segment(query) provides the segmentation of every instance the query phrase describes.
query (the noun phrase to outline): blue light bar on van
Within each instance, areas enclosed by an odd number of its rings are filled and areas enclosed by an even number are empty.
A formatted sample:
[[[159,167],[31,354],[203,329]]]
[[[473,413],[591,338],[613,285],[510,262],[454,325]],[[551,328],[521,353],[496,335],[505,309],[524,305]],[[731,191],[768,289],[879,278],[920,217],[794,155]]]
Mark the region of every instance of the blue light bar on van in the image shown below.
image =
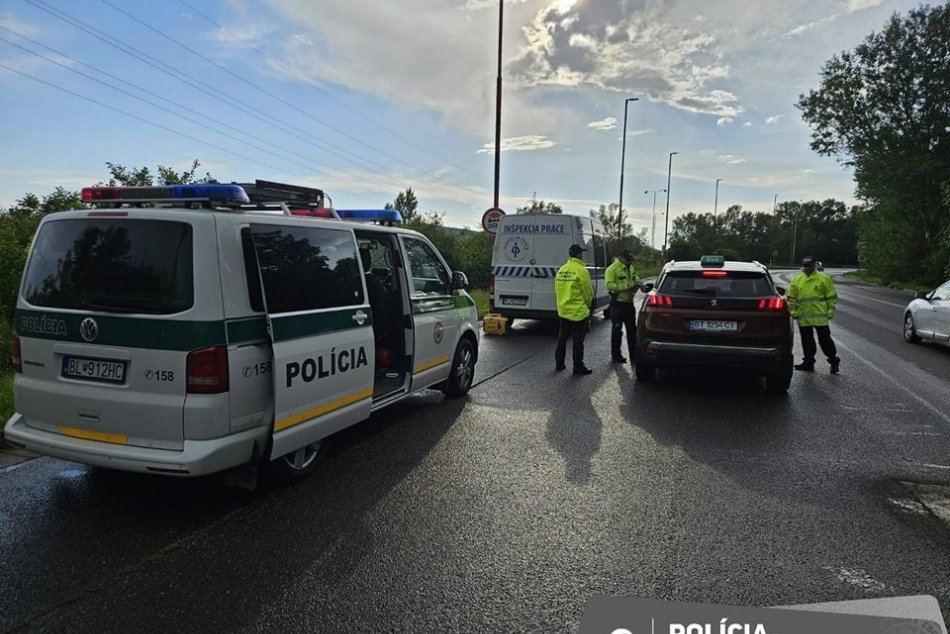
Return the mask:
[[[337,212],[341,219],[355,221],[403,222],[402,216],[399,211],[387,209],[374,210],[366,209],[346,210],[338,209]]]
[[[200,184],[196,185],[137,186],[121,187],[91,187],[82,189],[81,195],[83,203],[108,203],[189,202],[214,202],[228,204],[248,204],[250,200],[243,188],[237,185],[221,184]]]

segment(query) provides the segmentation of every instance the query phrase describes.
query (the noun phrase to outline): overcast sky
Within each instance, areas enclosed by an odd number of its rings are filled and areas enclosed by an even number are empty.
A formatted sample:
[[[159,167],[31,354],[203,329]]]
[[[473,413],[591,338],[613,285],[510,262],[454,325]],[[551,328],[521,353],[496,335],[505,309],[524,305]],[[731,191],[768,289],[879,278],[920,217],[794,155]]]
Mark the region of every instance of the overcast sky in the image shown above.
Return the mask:
[[[422,210],[444,211],[447,225],[475,226],[492,202],[498,0],[401,0],[397,2],[298,0],[0,0],[0,140],[0,205],[8,205],[28,191],[43,195],[57,185],[78,189],[107,177],[106,160],[131,166],[164,164],[183,168],[195,157],[221,182],[265,179],[314,185],[327,190],[338,208],[380,207],[408,185],[416,190]],[[505,4],[501,179],[502,207],[510,212],[535,196],[579,214],[618,199],[625,98],[637,97],[628,110],[624,203],[638,228],[651,225],[653,190],[666,188],[669,152],[680,152],[672,160],[671,215],[714,210],[715,180],[720,178],[719,211],[734,203],[753,210],[771,210],[774,201],[835,198],[854,203],[852,175],[833,159],[816,156],[808,147],[809,131],[793,104],[801,93],[817,86],[821,65],[835,53],[855,46],[896,12],[903,13],[919,4],[900,0],[670,0],[510,0]],[[656,197],[658,213],[665,209],[665,194]]]

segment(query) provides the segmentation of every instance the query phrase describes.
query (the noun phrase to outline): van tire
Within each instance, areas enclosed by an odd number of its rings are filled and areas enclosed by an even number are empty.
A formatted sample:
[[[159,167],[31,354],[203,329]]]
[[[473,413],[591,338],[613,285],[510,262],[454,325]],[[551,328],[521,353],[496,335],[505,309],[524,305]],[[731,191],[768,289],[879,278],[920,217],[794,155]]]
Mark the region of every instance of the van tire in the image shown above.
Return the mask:
[[[283,456],[279,457],[268,463],[268,472],[275,481],[281,484],[293,484],[301,481],[313,474],[326,455],[328,439],[324,438]]]
[[[475,362],[476,355],[474,346],[469,339],[463,337],[458,343],[452,363],[449,376],[443,390],[446,395],[452,398],[458,398],[466,395],[473,383],[474,378]]]

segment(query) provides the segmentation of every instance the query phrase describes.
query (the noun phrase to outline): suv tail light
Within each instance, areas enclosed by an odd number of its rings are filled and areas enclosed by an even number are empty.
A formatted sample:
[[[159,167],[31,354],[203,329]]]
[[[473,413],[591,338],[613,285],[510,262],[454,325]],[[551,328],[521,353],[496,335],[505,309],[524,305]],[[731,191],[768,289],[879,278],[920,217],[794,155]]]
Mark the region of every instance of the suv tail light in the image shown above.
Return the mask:
[[[495,274],[490,274],[488,278],[488,290],[489,304],[490,312],[494,312],[494,302],[495,280]]]
[[[648,294],[647,301],[647,306],[666,306],[671,307],[673,304],[671,296],[658,293]]]
[[[187,386],[186,393],[205,394],[210,394],[226,392],[229,390],[229,374],[227,346],[216,346],[193,350],[188,354],[186,364]]]
[[[758,306],[758,310],[777,311],[784,310],[786,305],[785,299],[781,297],[774,297],[770,298],[764,298],[759,300]]]
[[[11,361],[14,371],[18,373],[22,373],[22,357],[20,339],[17,334],[13,333],[11,339]]]

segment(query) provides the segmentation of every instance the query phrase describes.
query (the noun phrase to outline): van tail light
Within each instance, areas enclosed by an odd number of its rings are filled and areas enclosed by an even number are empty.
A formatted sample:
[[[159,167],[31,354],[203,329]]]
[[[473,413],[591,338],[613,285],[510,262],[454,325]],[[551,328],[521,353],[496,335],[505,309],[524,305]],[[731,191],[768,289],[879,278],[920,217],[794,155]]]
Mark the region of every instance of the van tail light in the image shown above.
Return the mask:
[[[13,333],[11,343],[11,361],[14,372],[22,373],[22,358],[20,338],[17,334]]]
[[[202,394],[210,394],[226,392],[229,390],[229,374],[227,346],[215,346],[193,350],[188,354],[186,364],[187,386],[187,393]]]
[[[495,274],[490,274],[488,278],[488,290],[489,304],[490,312],[494,312],[495,307],[494,303],[495,287]]]
[[[647,300],[647,305],[652,306],[663,307],[661,306],[671,307],[673,304],[671,296],[658,293],[653,293],[648,295]]]
[[[780,311],[785,309],[786,305],[785,299],[781,297],[773,297],[771,298],[764,298],[759,300],[758,306],[758,310],[773,311]]]

